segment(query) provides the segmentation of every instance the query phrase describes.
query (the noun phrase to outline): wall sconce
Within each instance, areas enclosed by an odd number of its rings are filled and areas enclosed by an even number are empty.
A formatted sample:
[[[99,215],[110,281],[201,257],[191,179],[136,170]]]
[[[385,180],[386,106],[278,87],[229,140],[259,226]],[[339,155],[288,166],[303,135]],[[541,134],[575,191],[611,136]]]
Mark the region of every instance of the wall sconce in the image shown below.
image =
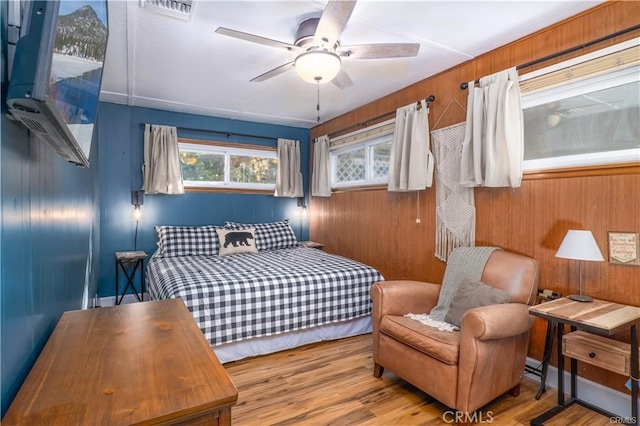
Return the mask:
[[[555,256],[559,258],[573,259],[579,261],[579,294],[572,294],[568,296],[570,299],[581,302],[590,302],[594,299],[588,296],[582,294],[582,261],[605,261],[590,230],[569,230],[563,240]]]
[[[137,222],[142,218],[142,212],[141,207],[144,202],[144,195],[142,191],[138,190],[139,191],[131,191],[131,203],[134,207],[133,215],[133,219]]]
[[[299,197],[297,200],[297,207],[302,210],[299,211],[300,217],[305,220],[308,216],[307,206],[306,206],[304,197]]]

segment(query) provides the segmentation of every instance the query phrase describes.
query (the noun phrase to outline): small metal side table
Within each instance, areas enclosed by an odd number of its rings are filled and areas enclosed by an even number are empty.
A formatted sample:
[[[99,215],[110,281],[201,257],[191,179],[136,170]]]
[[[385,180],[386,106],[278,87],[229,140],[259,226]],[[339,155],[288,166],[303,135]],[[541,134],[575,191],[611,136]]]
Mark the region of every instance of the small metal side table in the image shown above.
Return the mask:
[[[129,288],[130,288],[138,301],[143,301],[145,289],[144,280],[144,268],[143,264],[144,260],[147,256],[146,252],[142,251],[124,251],[124,252],[115,252],[115,305],[119,305],[122,301]],[[119,291],[119,279],[120,271],[124,272],[127,282],[121,295]],[[134,283],[135,277],[138,272],[140,277],[140,292],[138,292]]]

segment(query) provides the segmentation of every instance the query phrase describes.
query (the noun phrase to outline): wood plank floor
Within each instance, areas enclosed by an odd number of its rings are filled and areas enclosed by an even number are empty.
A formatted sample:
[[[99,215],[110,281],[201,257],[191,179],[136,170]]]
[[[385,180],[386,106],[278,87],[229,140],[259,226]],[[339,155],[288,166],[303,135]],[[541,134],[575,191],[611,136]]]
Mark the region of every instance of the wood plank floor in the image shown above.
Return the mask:
[[[372,376],[371,334],[335,341],[323,342],[264,356],[228,363],[225,367],[239,390],[238,404],[232,409],[232,422],[234,426],[251,425],[451,425],[451,415],[445,413],[449,409],[388,371],[379,380]],[[525,376],[519,397],[504,395],[482,409],[482,423],[497,425],[529,425],[531,420],[554,405],[557,397],[554,389],[550,389],[538,400],[534,399],[539,382]],[[589,426],[610,425],[609,419],[576,404],[546,423],[549,426],[580,425]]]

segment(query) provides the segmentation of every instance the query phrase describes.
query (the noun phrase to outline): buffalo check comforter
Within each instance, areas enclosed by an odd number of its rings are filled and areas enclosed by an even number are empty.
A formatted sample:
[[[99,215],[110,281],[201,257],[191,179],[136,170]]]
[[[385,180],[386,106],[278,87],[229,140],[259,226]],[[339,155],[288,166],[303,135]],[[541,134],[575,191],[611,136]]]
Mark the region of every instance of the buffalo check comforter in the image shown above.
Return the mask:
[[[182,297],[211,346],[257,337],[268,336],[357,318],[371,314],[370,285],[384,279],[377,270],[359,262],[304,246],[225,256],[201,256],[153,257],[148,264],[146,277],[149,295],[152,300]]]

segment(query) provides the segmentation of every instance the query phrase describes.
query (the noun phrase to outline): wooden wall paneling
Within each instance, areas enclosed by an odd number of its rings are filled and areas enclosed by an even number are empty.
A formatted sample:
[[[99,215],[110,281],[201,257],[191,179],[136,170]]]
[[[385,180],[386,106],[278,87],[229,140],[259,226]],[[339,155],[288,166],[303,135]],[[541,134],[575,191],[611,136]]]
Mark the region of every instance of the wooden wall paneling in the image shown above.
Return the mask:
[[[476,188],[475,195],[477,213],[476,228],[477,244],[497,246],[536,258],[540,264],[540,287],[568,294],[578,292],[578,264],[574,261],[556,258],[555,253],[568,229],[591,229],[605,258],[605,262],[583,262],[583,292],[597,298],[640,306],[640,267],[609,264],[608,259],[608,231],[640,232],[640,166],[612,169],[602,173],[581,172],[566,174],[545,173],[527,176],[519,189],[498,189]],[[420,193],[421,225],[415,223],[415,194],[389,193],[384,190],[342,192],[326,199],[312,197],[310,203],[310,237],[325,244],[328,251],[357,259],[378,268],[388,280],[402,278],[441,282],[446,264],[435,258],[435,189],[431,188]],[[468,91],[459,89],[460,83],[543,57],[636,25],[640,14],[640,2],[611,1],[417,83],[311,129],[311,138],[333,132],[433,94],[437,100],[430,106],[430,126],[440,128],[462,122],[466,116],[465,110],[455,104],[442,116],[447,105],[454,97],[465,107]],[[580,364],[580,375],[625,393],[623,377]],[[578,52],[520,71],[524,73],[638,36],[636,31]],[[541,359],[546,327],[545,322],[537,319],[532,330],[530,356]],[[628,342],[628,334],[617,337]]]

